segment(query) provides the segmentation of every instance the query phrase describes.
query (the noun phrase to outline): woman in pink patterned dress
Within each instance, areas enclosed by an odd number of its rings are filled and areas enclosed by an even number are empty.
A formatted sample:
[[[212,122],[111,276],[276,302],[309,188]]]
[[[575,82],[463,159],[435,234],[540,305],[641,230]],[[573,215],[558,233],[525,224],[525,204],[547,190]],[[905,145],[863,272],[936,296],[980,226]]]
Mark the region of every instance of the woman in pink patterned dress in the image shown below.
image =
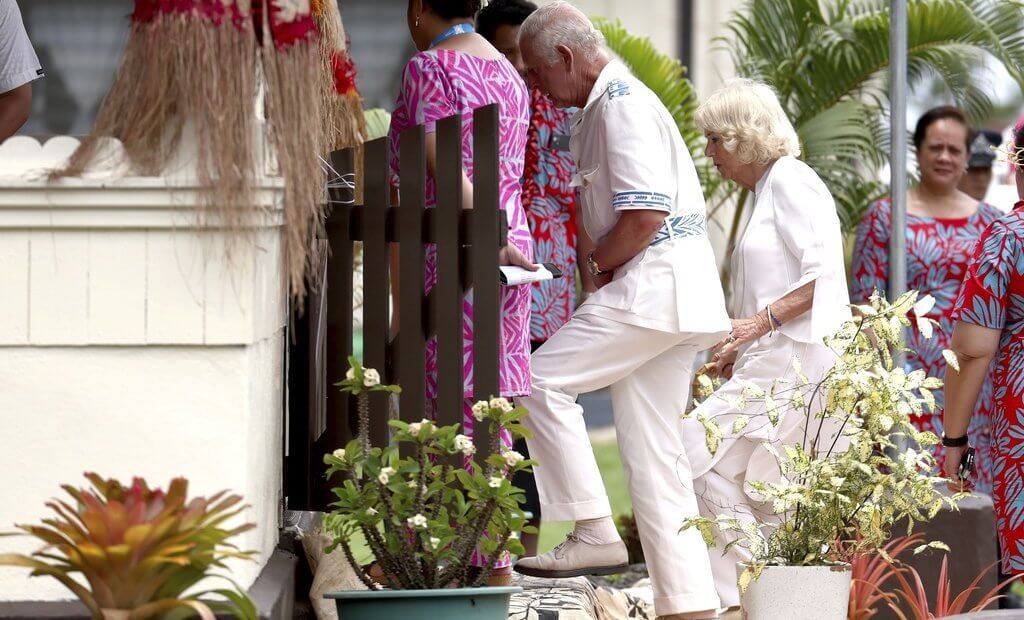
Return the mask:
[[[531,236],[521,201],[521,179],[529,116],[529,95],[521,77],[501,53],[473,31],[473,20],[480,7],[480,0],[409,0],[408,19],[411,36],[419,51],[406,64],[389,134],[392,181],[397,189],[399,135],[407,128],[422,124],[427,130],[427,158],[426,205],[431,208],[437,203],[433,176],[436,148],[434,133],[436,121],[458,113],[463,114],[464,205],[471,205],[473,177],[472,110],[494,103],[500,104],[499,137],[499,168],[500,202],[508,221],[508,245],[500,251],[499,262],[533,269]],[[529,285],[501,288],[501,326],[499,371],[500,395],[506,398],[530,394],[530,360],[529,331],[531,292]],[[471,300],[464,303],[464,424],[467,434],[472,432],[473,360],[473,321]],[[437,395],[436,372],[436,340],[428,343],[426,365],[427,400],[433,404]],[[426,255],[426,288],[431,289],[437,281],[436,252],[429,246]],[[507,558],[497,562],[495,574],[510,573],[510,563]],[[510,436],[503,432],[502,440],[507,447],[511,445]]]

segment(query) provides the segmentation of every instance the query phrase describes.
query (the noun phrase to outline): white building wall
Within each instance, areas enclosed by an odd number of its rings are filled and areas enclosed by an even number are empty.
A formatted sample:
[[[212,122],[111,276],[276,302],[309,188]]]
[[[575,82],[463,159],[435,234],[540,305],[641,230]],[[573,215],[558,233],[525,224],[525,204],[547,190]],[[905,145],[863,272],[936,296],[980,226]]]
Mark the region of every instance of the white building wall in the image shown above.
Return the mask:
[[[141,475],[153,486],[166,487],[171,478],[184,475],[190,482],[190,496],[207,495],[226,489],[241,495],[250,506],[242,518],[259,526],[239,537],[239,547],[257,552],[256,562],[233,562],[231,576],[244,588],[252,584],[276,544],[282,484],[285,293],[281,273],[279,181],[268,178],[258,197],[250,240],[235,244],[229,260],[224,255],[224,233],[196,228],[196,192],[187,181],[136,177],[72,180],[49,186],[28,170],[32,164],[68,152],[74,144],[57,140],[48,156],[32,138],[16,138],[0,146],[0,175],[9,175],[20,165],[24,174],[0,179],[0,429],[0,532],[50,516],[44,502],[62,494],[60,484],[84,485],[83,471],[126,480]],[[0,600],[56,600],[72,596],[52,578],[29,578],[25,569],[1,567]],[[39,547],[36,539],[0,537],[0,552],[31,552]]]

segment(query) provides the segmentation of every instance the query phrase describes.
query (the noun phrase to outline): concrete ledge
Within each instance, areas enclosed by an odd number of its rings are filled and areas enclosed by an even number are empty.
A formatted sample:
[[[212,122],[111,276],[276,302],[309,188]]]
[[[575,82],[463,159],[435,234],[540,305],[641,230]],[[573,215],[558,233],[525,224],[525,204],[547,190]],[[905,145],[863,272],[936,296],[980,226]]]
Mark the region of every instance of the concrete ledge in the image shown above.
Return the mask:
[[[295,599],[295,574],[299,559],[293,554],[277,548],[250,589],[249,594],[257,608],[260,620],[292,620]],[[0,602],[0,620],[37,620],[42,619],[65,620],[91,620],[91,616],[83,605],[76,601],[20,601],[16,602]]]

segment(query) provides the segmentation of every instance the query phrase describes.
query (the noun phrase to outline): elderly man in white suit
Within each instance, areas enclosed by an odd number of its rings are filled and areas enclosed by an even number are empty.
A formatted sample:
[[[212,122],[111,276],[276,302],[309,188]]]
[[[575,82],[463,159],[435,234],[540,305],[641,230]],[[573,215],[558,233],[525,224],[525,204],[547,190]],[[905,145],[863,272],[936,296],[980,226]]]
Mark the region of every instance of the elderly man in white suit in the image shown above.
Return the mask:
[[[561,105],[581,108],[571,123],[570,149],[579,170],[573,182],[581,193],[584,226],[596,245],[587,266],[600,288],[532,358],[533,395],[519,400],[531,414],[525,420],[535,436],[529,441],[544,519],[577,523],[565,542],[546,554],[519,560],[515,569],[527,575],[557,577],[620,572],[628,562],[625,547],[618,535],[576,397],[580,394],[610,386],[618,441],[643,549],[653,583],[656,614],[667,619],[716,618],[719,606],[706,547],[697,531],[678,532],[684,519],[699,515],[679,419],[686,406],[695,356],[731,330],[712,249],[707,237],[705,202],[691,158],[673,120],[658,98],[617,61],[612,61],[602,47],[602,36],[582,13],[566,2],[554,2],[533,13],[520,28],[520,44],[529,79]]]

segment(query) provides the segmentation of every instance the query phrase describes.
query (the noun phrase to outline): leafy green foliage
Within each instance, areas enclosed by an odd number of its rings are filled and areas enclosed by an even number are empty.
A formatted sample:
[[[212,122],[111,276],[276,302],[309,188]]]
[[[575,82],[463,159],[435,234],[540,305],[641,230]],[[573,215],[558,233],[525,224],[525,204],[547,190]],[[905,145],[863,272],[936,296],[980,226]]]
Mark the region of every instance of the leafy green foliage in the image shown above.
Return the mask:
[[[811,382],[802,374],[798,360],[793,361],[797,380],[791,383],[777,382],[768,393],[750,384],[735,407],[745,411],[751,401],[763,401],[766,413],[756,423],[778,424],[772,410],[802,418],[804,440],[801,445],[766,446],[776,457],[780,472],[779,481],[760,480],[748,483],[774,517],[763,523],[727,517],[687,519],[683,528],[697,528],[711,545],[716,529],[733,538],[731,543],[747,547],[754,557],[745,582],[757,577],[767,565],[815,565],[850,561],[859,554],[872,553],[884,546],[895,523],[907,521],[909,532],[917,522],[931,520],[943,506],[954,506],[961,496],[946,497],[935,488],[944,480],[932,474],[937,467],[929,448],[939,441],[933,433],[917,431],[910,418],[935,407],[932,391],[941,388],[942,382],[919,369],[908,374],[893,358],[893,351],[905,350],[901,334],[910,324],[909,311],[922,318],[934,300],[928,297],[917,300],[917,291],[910,291],[891,305],[875,294],[868,305],[856,306],[857,314],[825,342],[837,355],[837,362],[819,381]],[[711,447],[723,433],[714,420],[702,420]],[[934,325],[930,320],[918,318],[916,326],[928,338]],[[917,447],[903,449],[901,442]]]
[[[57,516],[43,520],[41,525],[17,525],[18,529],[41,540],[46,546],[31,555],[0,554],[0,564],[32,568],[32,575],[52,576],[72,591],[97,620],[103,609],[130,611],[130,620],[153,618],[178,609],[212,620],[216,611],[247,619],[257,617],[254,603],[232,582],[231,587],[190,593],[200,581],[210,576],[212,569],[224,569],[228,558],[251,559],[253,552],[240,552],[228,539],[256,526],[247,524],[232,527],[225,525],[245,509],[239,496],[220,492],[208,498],[187,498],[187,480],[179,478],[172,480],[166,492],[149,488],[145,481],[136,477],[130,486],[87,472],[92,488],[61,487],[75,500],[74,504],[56,499],[46,504]],[[86,580],[84,586],[71,577],[77,573]],[[224,600],[200,600],[211,593]]]
[[[387,582],[393,587],[411,589],[483,585],[495,560],[507,552],[521,554],[524,550],[518,539],[518,532],[532,532],[519,505],[524,499],[523,491],[511,484],[511,475],[533,464],[514,451],[502,449],[497,429],[504,427],[516,438],[529,435],[520,422],[526,410],[515,408],[503,397],[474,404],[475,432],[489,432],[489,454],[475,459],[476,447],[470,438],[459,433],[459,425],[439,426],[426,419],[416,423],[390,421],[394,440],[388,447],[371,447],[367,438],[369,413],[365,403],[368,391],[397,391],[398,387],[379,384],[379,375],[350,357],[351,369],[340,388],[359,397],[359,437],[324,458],[328,477],[339,475],[342,485],[333,489],[336,499],[324,525],[335,538],[334,548],[339,545],[365,585],[374,590],[377,586],[369,571],[355,562],[350,542],[357,533],[362,534]],[[469,560],[475,550],[487,558],[483,570],[474,575]],[[457,459],[470,464],[468,470],[456,464]]]
[[[740,75],[772,84],[800,137],[805,159],[833,190],[846,231],[855,226],[868,201],[887,191],[874,177],[875,170],[887,159],[884,120],[888,115],[889,5],[888,0],[751,0],[730,20],[730,37],[724,39]],[[909,0],[908,5],[908,76],[911,88],[929,77],[940,79],[972,118],[982,118],[993,105],[974,72],[978,59],[987,55],[1002,63],[1020,85],[1024,86],[1024,6],[1016,0]]]
[[[728,26],[729,35],[718,42],[731,54],[738,74],[773,85],[799,136],[805,161],[821,176],[834,195],[844,231],[853,231],[868,205],[888,192],[887,187],[876,179],[876,171],[887,161],[888,129],[889,0],[749,0],[742,10],[735,12]],[[1024,88],[1024,5],[1018,0],[908,0],[908,75],[911,87],[929,78],[938,78],[973,119],[983,119],[993,104],[974,72],[980,58],[988,56],[1001,63]],[[694,159],[709,205],[709,214],[715,219],[724,205],[739,203],[730,224],[718,223],[728,230],[728,246],[730,253],[739,235],[746,210],[753,203],[734,183],[724,182],[703,155],[703,138],[692,119],[698,103],[692,86],[679,62],[657,52],[648,39],[631,35],[617,22],[595,20],[610,48],[657,95],[671,112]]]

